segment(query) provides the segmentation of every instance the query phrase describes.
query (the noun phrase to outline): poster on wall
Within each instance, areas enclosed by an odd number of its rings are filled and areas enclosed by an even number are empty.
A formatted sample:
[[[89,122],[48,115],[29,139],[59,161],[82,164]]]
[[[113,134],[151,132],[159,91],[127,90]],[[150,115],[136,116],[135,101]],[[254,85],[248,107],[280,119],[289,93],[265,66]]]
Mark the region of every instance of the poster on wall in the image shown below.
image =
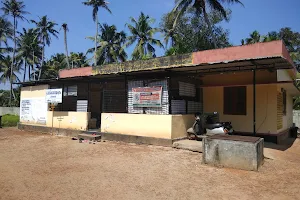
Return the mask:
[[[62,88],[58,89],[50,89],[46,90],[46,102],[49,103],[62,103]]]
[[[21,99],[20,106],[20,121],[29,123],[46,125],[47,119],[47,115],[48,105],[45,101],[45,98],[29,98],[27,99]]]
[[[136,107],[161,107],[162,105],[162,87],[160,86],[157,86],[153,87],[142,87],[132,88],[133,98],[133,106]]]

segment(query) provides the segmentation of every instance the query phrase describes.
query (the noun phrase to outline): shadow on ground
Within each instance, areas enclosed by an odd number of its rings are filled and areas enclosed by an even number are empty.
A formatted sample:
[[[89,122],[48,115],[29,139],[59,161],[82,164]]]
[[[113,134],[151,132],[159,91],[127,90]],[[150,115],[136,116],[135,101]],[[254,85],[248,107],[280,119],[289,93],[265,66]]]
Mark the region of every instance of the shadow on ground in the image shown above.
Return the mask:
[[[280,145],[273,143],[265,142],[264,147],[267,148],[278,150],[283,151],[285,151],[291,147],[292,147],[292,146],[297,138],[288,138],[285,142],[285,143]]]

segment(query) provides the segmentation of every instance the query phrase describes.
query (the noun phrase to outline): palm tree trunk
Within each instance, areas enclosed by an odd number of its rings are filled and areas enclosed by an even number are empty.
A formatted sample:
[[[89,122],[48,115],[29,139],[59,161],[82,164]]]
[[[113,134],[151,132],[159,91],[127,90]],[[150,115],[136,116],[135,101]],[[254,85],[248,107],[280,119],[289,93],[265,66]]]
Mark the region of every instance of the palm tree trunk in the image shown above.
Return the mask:
[[[31,81],[31,70],[29,65],[28,67],[28,71],[29,77],[29,81]]]
[[[94,64],[96,67],[97,63],[96,53],[97,49],[97,43],[98,29],[98,15],[96,12],[96,23],[95,21],[96,25],[96,31],[95,40],[95,44],[94,59]]]
[[[13,73],[15,61],[16,44],[16,18],[14,15],[14,31],[13,35],[14,39],[12,40],[14,40],[14,44],[13,53],[11,66],[10,77],[10,98],[9,102],[11,108],[12,105],[12,101],[13,91],[13,83],[12,85],[13,79]]]
[[[66,54],[66,58],[68,69],[70,69],[69,58],[68,52],[67,39],[67,30],[68,29],[64,28],[64,38],[65,48]]]
[[[25,65],[24,69],[23,82],[25,82],[26,74],[26,70],[27,66],[26,63],[26,59],[24,57],[23,61],[24,59],[24,65]]]
[[[205,21],[207,24],[212,37],[213,45],[214,43],[214,48],[217,48],[217,45],[216,38],[213,32],[212,26],[211,24],[207,13],[205,8],[204,6],[203,11]]]
[[[33,61],[32,68],[34,73],[33,74],[33,78],[35,82],[36,80],[36,74],[34,69],[35,59],[35,55],[33,50]]]
[[[45,45],[45,40],[43,37],[43,41],[42,54],[42,61],[39,72],[38,80],[40,80],[42,70],[44,61],[44,57]]]

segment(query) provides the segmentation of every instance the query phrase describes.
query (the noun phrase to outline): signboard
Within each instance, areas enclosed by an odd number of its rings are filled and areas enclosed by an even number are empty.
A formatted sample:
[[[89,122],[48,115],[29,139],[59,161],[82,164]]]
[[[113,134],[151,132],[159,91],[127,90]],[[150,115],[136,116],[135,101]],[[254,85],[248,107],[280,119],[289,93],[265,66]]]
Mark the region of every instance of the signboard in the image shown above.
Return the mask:
[[[50,89],[46,90],[46,102],[49,103],[62,103],[62,90],[61,88],[59,89]]]
[[[20,104],[20,121],[23,122],[31,123],[36,124],[41,124],[46,125],[47,118],[47,114],[48,104],[46,103],[44,98],[30,98],[26,99],[21,99]]]
[[[132,88],[133,98],[133,106],[136,107],[161,107],[162,105],[162,87],[160,86],[157,86],[153,87],[142,87]]]

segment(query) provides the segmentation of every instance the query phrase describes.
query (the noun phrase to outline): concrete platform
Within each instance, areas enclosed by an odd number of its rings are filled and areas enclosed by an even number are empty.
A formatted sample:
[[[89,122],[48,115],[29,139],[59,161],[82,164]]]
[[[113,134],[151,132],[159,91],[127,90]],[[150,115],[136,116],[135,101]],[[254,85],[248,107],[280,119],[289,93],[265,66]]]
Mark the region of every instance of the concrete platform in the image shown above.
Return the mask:
[[[195,152],[199,152],[202,153],[202,141],[190,140],[180,140],[173,143],[173,148],[188,150]]]
[[[202,162],[205,164],[222,167],[234,168],[253,171],[257,171],[259,167],[263,164],[264,158],[263,150],[264,148],[264,138],[242,136],[218,135],[214,136],[208,137],[203,140],[203,147]]]

